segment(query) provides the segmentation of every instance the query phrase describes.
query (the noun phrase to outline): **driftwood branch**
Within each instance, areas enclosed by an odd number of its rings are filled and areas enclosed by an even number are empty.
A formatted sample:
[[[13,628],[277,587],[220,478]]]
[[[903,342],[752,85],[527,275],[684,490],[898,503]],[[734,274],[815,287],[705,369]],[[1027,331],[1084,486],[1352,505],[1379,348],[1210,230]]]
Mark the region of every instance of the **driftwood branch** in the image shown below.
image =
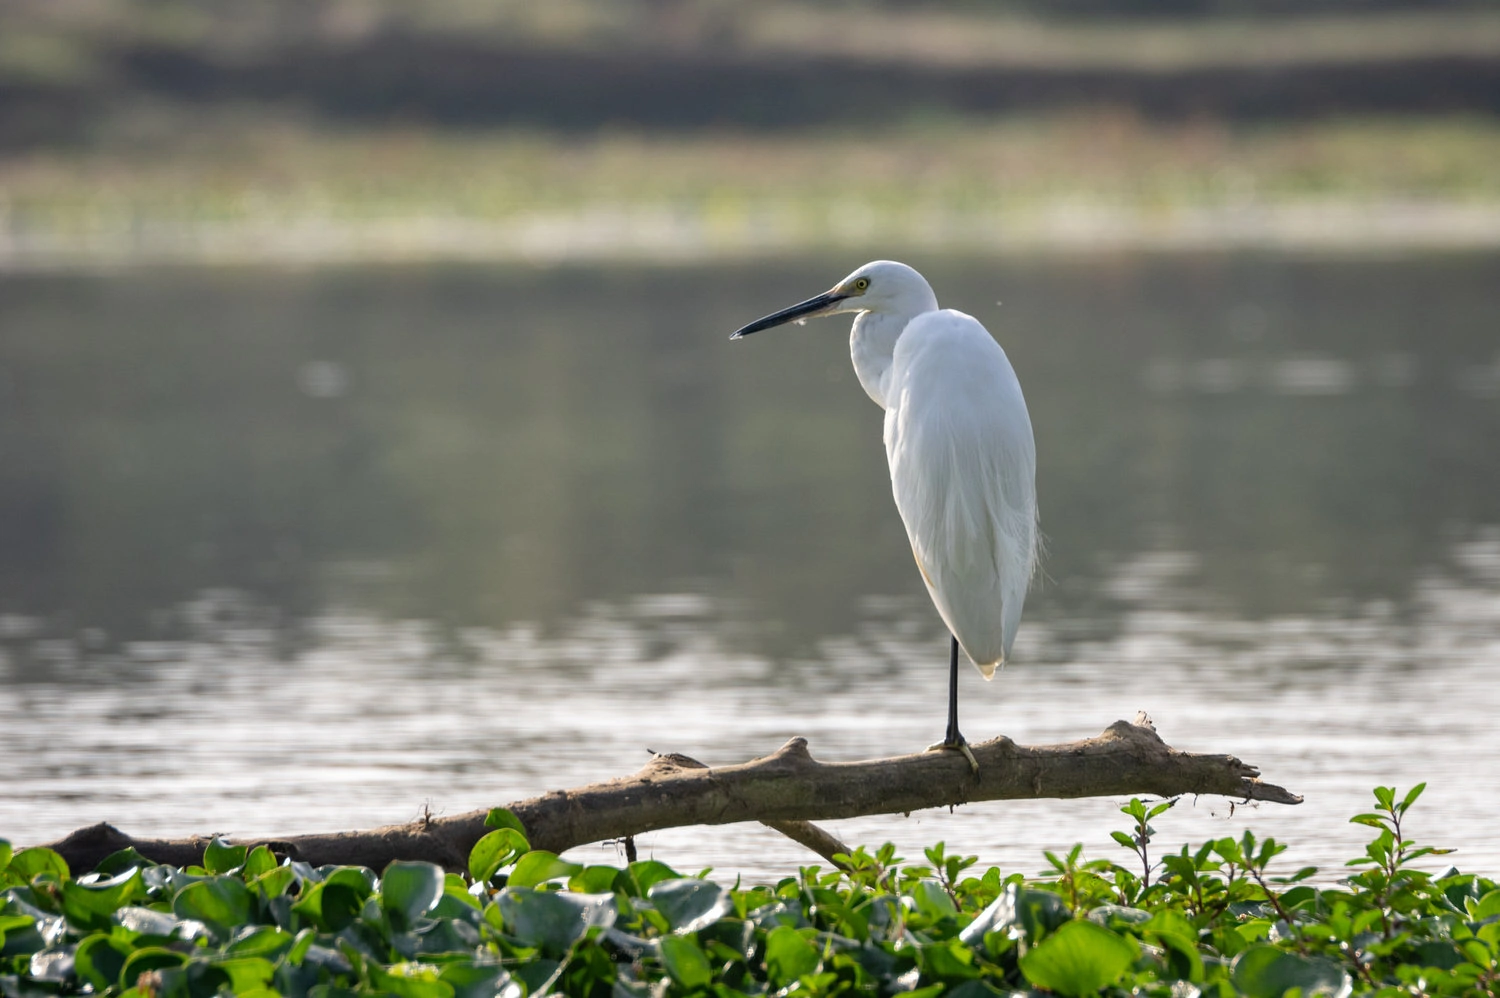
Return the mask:
[[[846,864],[836,857],[842,855],[847,856],[853,851],[834,835],[808,821],[767,819],[760,822],[828,860],[835,867],[847,868]],[[654,763],[658,765],[666,764],[679,769],[708,769],[706,765],[690,757],[678,753],[658,754],[653,751]]]
[[[706,768],[687,758],[661,754],[632,776],[540,796],[506,805],[522,822],[533,847],[560,853],[578,845],[674,827],[762,821],[826,856],[844,850],[841,843],[807,822],[1009,799],[1072,798],[1093,796],[1210,794],[1295,805],[1303,799],[1278,786],[1261,782],[1256,769],[1231,756],[1185,753],[1167,746],[1149,725],[1117,721],[1097,737],[1066,744],[1025,748],[1004,737],[971,746],[980,768],[976,776],[959,753],[936,751],[860,762],[818,763],[802,738],[793,738],[771,755],[738,765]],[[278,854],[314,864],[337,863],[381,868],[394,859],[429,860],[454,870],[466,867],[468,852],[485,831],[486,810],[363,831],[238,840],[245,845],[265,844]],[[102,822],[50,844],[76,869],[89,869],[110,853],[130,846],[156,862],[186,865],[200,862],[209,839],[201,837],[161,840],[135,839]]]

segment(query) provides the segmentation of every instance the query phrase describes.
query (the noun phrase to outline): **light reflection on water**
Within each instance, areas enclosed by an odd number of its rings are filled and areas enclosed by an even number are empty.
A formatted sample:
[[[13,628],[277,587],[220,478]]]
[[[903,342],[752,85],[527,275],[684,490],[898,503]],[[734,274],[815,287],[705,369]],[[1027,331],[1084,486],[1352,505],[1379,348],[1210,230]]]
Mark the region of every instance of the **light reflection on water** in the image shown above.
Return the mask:
[[[800,733],[824,760],[854,759],[919,749],[941,727],[944,671],[921,622],[872,615],[852,637],[827,640],[819,657],[781,675],[770,663],[724,649],[713,635],[714,608],[698,594],[658,594],[619,608],[597,604],[557,639],[541,639],[532,627],[467,632],[460,660],[421,622],[385,622],[351,610],[316,620],[317,648],[294,663],[274,660],[267,633],[229,628],[216,641],[131,648],[125,671],[147,674],[141,682],[91,682],[89,665],[69,684],[27,684],[6,690],[0,750],[10,762],[0,821],[44,838],[105,818],[141,834],[199,831],[282,834],[411,820],[425,807],[452,814],[621,775],[645,763],[647,748],[685,752],[713,765],[742,761]],[[1165,845],[1253,829],[1294,843],[1287,863],[1320,865],[1329,877],[1362,846],[1363,829],[1345,824],[1375,784],[1432,785],[1409,831],[1428,844],[1461,844],[1463,869],[1500,869],[1494,818],[1500,778],[1490,766],[1500,686],[1479,680],[1500,656],[1500,592],[1433,578],[1423,583],[1421,624],[1404,623],[1379,604],[1342,618],[1294,617],[1257,621],[1145,607],[1129,612],[1120,634],[1107,641],[1075,645],[1067,662],[1008,667],[992,685],[965,675],[965,724],[976,738],[1003,731],[1024,743],[1047,744],[1098,732],[1115,719],[1146,709],[1176,748],[1235,753],[1309,799],[1299,808],[1229,806],[1221,799],[1188,800],[1158,824]],[[1111,855],[1116,800],[990,802],[943,813],[863,818],[828,825],[851,842],[896,841],[910,857],[937,839],[1010,869],[1037,870],[1042,850],[1084,841],[1092,856]],[[811,860],[799,847],[755,825],[644,835],[642,848],[679,867],[774,879]],[[1026,632],[1034,650],[1058,640],[1043,623]],[[617,861],[607,845],[578,850],[597,861]]]
[[[732,270],[528,272],[455,271],[6,280],[0,300],[0,741],[0,835],[31,843],[104,819],[137,834],[276,833],[366,826],[479,808],[633,771],[653,748],[732,764],[804,735],[820,759],[854,759],[917,750],[942,733],[946,651],[889,502],[876,412],[851,381],[842,325],[814,325],[745,349],[721,334],[807,291],[807,265]],[[1462,867],[1500,872],[1494,718],[1500,715],[1500,406],[1497,400],[1500,257],[1409,261],[1133,258],[1032,264],[922,263],[945,299],[990,323],[1021,372],[1037,429],[1048,577],[1029,601],[1013,664],[990,685],[964,674],[964,730],[975,740],[1003,732],[1026,744],[1075,740],[1144,709],[1176,748],[1236,754],[1309,801],[1296,809],[1189,800],[1155,823],[1167,843],[1255,830],[1293,843],[1286,863],[1316,863],[1330,876],[1361,848],[1365,830],[1346,824],[1376,784],[1431,785],[1410,829],[1423,842],[1462,845]],[[896,841],[910,858],[936,839],[1011,869],[1038,870],[1042,851],[1084,841],[1091,855],[1117,857],[1115,801],[1032,801],[832,823],[851,842]],[[811,856],[757,825],[657,833],[641,844],[678,868],[777,878]]]

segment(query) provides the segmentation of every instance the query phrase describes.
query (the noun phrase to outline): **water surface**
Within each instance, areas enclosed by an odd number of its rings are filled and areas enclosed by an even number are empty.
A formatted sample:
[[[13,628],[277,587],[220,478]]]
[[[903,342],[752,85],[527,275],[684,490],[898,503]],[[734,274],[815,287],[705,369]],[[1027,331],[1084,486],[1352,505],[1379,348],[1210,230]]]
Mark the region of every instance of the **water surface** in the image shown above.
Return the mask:
[[[0,752],[8,762],[0,834],[30,843],[103,819],[138,834],[279,833],[365,826],[483,807],[631,771],[655,748],[722,764],[765,753],[797,734],[824,760],[913,751],[942,734],[947,652],[889,496],[877,412],[847,365],[847,319],[824,320],[731,344],[724,337],[744,321],[821,290],[860,261],[822,259],[739,267],[555,269],[419,268],[302,272],[184,270],[0,279]],[[1020,372],[1037,433],[1047,576],[1031,595],[1013,663],[991,684],[963,676],[963,729],[975,740],[1003,732],[1025,743],[1075,739],[1145,709],[1175,747],[1237,754],[1309,800],[1297,809],[1189,799],[1156,824],[1165,844],[1254,828],[1294,843],[1288,861],[1333,867],[1359,851],[1364,831],[1346,823],[1376,784],[1430,782],[1412,833],[1435,844],[1460,844],[1463,867],[1500,872],[1500,778],[1492,764],[1500,682],[1500,255],[1453,255],[1382,260],[1263,256],[1127,256],[1029,261],[917,260],[945,302],[982,318]],[[1017,802],[831,824],[851,842],[896,841],[910,857],[937,839],[1010,869],[1038,870],[1041,850],[1084,841],[1091,856],[1124,857],[1108,838],[1118,800]],[[649,835],[642,847],[681,869],[777,877],[812,857],[756,825]]]

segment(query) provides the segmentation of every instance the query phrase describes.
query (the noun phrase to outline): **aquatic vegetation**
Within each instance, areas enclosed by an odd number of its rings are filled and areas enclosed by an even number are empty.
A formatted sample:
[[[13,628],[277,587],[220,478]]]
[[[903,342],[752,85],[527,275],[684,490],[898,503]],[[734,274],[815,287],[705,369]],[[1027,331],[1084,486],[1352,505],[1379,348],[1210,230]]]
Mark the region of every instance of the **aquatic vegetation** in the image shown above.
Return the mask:
[[[1310,867],[1286,873],[1274,867],[1284,845],[1247,832],[1156,857],[1152,823],[1174,803],[1133,800],[1122,809],[1132,826],[1114,837],[1133,856],[1128,865],[1081,858],[1081,847],[1047,857],[1053,871],[1042,879],[973,870],[975,858],[948,855],[941,843],[925,851],[925,863],[906,864],[889,845],[840,857],[844,870],[808,867],[774,885],[725,887],[701,875],[687,878],[656,860],[586,867],[530,847],[515,817],[497,808],[463,875],[427,863],[393,862],[381,873],[358,867],[316,867],[214,839],[199,865],[181,869],[155,864],[128,849],[76,878],[62,858],[44,847],[19,850],[0,840],[0,991],[7,995],[91,993],[137,996],[389,994],[412,998],[531,995],[952,994],[965,998],[1010,993],[1281,996],[1285,994],[1492,995],[1500,990],[1500,891],[1493,880],[1452,870],[1433,876],[1413,864],[1442,851],[1406,839],[1401,823],[1424,787],[1403,795],[1378,787],[1375,809],[1351,819],[1376,831],[1365,852],[1337,884]]]

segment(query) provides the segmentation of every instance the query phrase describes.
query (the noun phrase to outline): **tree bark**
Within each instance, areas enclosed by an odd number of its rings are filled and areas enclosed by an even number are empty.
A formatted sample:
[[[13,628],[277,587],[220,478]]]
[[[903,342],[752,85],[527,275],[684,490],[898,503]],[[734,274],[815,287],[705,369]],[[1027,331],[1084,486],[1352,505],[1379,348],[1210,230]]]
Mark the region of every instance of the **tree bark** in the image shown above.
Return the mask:
[[[1302,797],[1258,779],[1258,770],[1231,756],[1185,753],[1167,746],[1149,725],[1117,721],[1096,737],[1060,745],[1024,747],[1004,736],[972,746],[979,773],[957,752],[939,751],[857,762],[821,763],[813,759],[803,738],[793,738],[773,754],[738,765],[707,768],[683,756],[659,755],[634,775],[507,804],[523,824],[532,847],[559,853],[577,845],[673,827],[761,821],[828,857],[842,844],[807,822],[953,806],[992,800],[1101,796],[1210,794],[1287,804],[1300,804]],[[487,809],[362,831],[237,840],[243,845],[266,845],[279,855],[318,865],[333,863],[382,868],[393,860],[429,860],[450,869],[465,869],[471,846],[486,833]],[[77,871],[88,870],[113,851],[131,846],[152,861],[184,866],[201,862],[208,838],[135,839],[103,823],[79,830],[50,845]]]

